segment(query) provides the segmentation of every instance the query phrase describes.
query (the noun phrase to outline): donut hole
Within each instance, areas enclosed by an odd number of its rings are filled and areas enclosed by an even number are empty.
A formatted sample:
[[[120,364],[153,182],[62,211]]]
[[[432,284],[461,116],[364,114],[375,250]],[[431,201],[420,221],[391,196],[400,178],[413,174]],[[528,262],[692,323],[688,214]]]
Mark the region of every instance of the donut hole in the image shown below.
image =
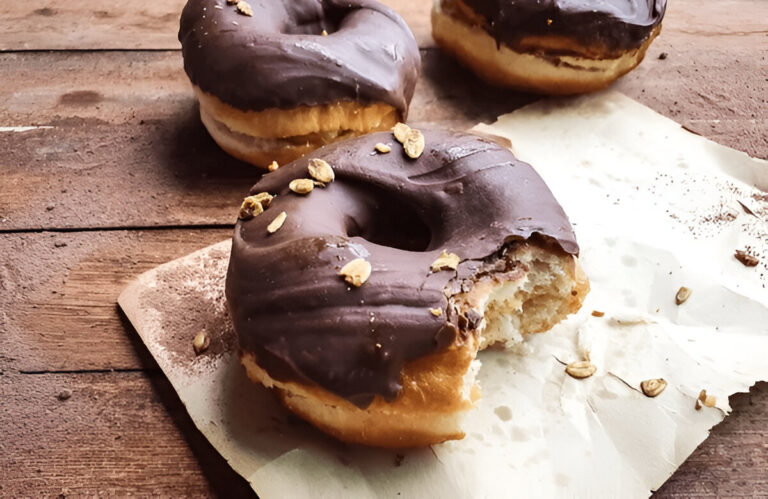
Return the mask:
[[[358,217],[348,216],[346,222],[347,237],[360,237],[372,243],[382,246],[413,252],[424,252],[429,248],[432,237],[430,229],[422,220],[418,213],[405,203],[394,200],[384,202],[385,196],[369,195],[368,199],[375,200],[367,208],[364,214]]]
[[[322,36],[324,30],[328,36],[338,31],[339,27],[343,20],[352,9],[342,8],[335,6],[324,5],[313,11],[306,10],[289,12],[288,18],[282,28],[281,33],[289,35],[318,35]]]

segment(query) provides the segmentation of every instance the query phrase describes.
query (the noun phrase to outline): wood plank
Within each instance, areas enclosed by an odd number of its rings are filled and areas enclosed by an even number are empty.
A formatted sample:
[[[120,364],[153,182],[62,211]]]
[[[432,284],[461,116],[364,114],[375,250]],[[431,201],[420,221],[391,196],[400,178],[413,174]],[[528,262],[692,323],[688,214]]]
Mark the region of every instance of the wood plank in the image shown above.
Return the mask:
[[[0,376],[0,430],[2,434],[0,441],[0,497],[94,497],[99,496],[122,497],[130,495],[172,497],[253,497],[246,482],[236,474],[196,429],[170,384],[160,372],[22,375],[6,372]],[[61,401],[58,396],[66,390],[72,396]]]
[[[143,495],[214,497],[248,497],[250,493],[244,481],[235,474],[195,428],[170,385],[161,373],[96,373],[23,375],[6,371],[0,378],[0,396],[4,402],[0,411],[0,428],[4,434],[0,445],[1,497],[50,496]],[[760,383],[749,393],[731,397],[734,414],[713,430],[711,435],[654,497],[660,498],[734,496],[751,497],[762,494],[768,486],[765,470],[768,466],[768,383]],[[71,390],[71,398],[61,401],[56,396],[64,390]]]
[[[231,229],[199,230],[179,229],[175,230],[0,234],[0,321],[0,369],[14,369],[18,371],[139,369],[156,366],[134,330],[118,310],[116,300],[125,285],[138,274],[165,262],[231,236]]]
[[[156,49],[180,49],[177,37],[179,17],[185,0],[137,0],[122,3],[105,0],[44,0],[40,2],[5,2],[0,13],[0,50],[31,50]],[[664,26],[664,33],[673,33],[683,39],[695,39],[706,48],[717,46],[722,37],[746,37],[765,34],[768,30],[768,3],[762,0],[676,0],[669,4]],[[401,14],[409,25],[421,47],[435,46],[430,33],[429,14],[433,0],[381,0]]]
[[[261,172],[224,154],[212,141],[200,123],[178,51],[176,52],[68,53],[0,54],[0,73],[9,75],[8,82],[0,88],[0,126],[46,126],[23,132],[0,132],[0,170],[4,185],[0,192],[0,230],[227,224],[232,222],[234,210],[243,194],[258,178]],[[765,54],[733,39],[703,56],[698,50],[663,38],[652,49],[646,63],[615,86],[619,90],[705,136],[758,157],[768,158],[768,102],[765,97]],[[422,50],[424,70],[413,101],[410,121],[460,129],[481,122],[492,122],[496,117],[533,100],[533,96],[494,88],[481,82],[437,49]],[[670,55],[662,61],[657,56],[663,51]]]

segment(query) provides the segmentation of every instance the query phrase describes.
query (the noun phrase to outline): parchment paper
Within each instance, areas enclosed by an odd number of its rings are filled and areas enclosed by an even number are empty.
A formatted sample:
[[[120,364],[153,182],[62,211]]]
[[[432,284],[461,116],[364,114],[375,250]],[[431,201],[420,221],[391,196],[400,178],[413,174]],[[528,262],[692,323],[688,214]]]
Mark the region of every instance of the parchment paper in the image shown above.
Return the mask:
[[[511,352],[483,352],[479,379],[484,398],[466,422],[467,438],[419,450],[396,452],[345,445],[328,438],[284,411],[266,390],[249,383],[237,361],[233,333],[226,312],[223,289],[230,243],[225,241],[159,267],[140,276],[119,298],[119,303],[174,386],[198,428],[261,497],[645,497],[663,483],[729,411],[728,396],[768,377],[768,223],[768,164],[706,140],[618,93],[603,93],[577,99],[543,101],[501,117],[494,126],[480,125],[477,130],[510,138],[515,154],[536,167],[570,216],[582,247],[581,260],[593,287],[582,311],[545,334],[535,335]],[[591,377],[580,381],[565,375],[564,364],[581,359],[587,351],[599,370]],[[663,377],[670,384],[657,398],[646,398],[639,389],[641,380]],[[202,329],[212,337],[211,348],[198,358],[193,352],[191,339]],[[734,250],[748,247],[762,261],[750,269],[734,258]],[[694,402],[702,389],[717,397],[717,405],[696,410]],[[688,301],[678,307],[673,298],[682,285],[694,291]],[[593,309],[606,313],[602,318],[590,315]]]

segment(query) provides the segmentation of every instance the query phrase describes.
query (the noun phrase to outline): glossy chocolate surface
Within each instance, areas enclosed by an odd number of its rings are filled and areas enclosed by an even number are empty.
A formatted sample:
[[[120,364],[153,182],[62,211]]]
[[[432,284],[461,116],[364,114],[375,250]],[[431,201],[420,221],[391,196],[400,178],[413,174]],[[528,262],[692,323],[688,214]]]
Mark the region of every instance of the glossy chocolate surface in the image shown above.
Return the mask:
[[[407,157],[390,132],[381,132],[327,146],[310,154],[326,160],[335,169],[335,181],[302,197],[287,190],[291,179],[307,177],[308,158],[300,159],[264,176],[252,189],[252,194],[264,191],[277,195],[265,213],[236,225],[225,293],[242,349],[255,353],[259,363],[273,378],[319,385],[363,407],[371,402],[375,393],[393,400],[401,390],[400,372],[404,362],[434,353],[452,344],[472,317],[457,317],[449,311],[444,288],[481,267],[484,259],[497,254],[504,245],[533,238],[574,255],[579,251],[569,220],[539,175],[528,165],[517,160],[510,151],[486,139],[462,133],[425,130],[426,150],[416,161]],[[359,288],[350,286],[337,274],[341,266],[356,258],[364,258],[372,264],[371,277]],[[459,271],[430,272],[430,265],[444,250],[460,255]],[[269,236],[266,226],[283,210],[288,217],[280,230]],[[386,155],[373,151],[377,142],[389,143],[393,150]],[[429,312],[432,307],[444,311],[438,318]]]
[[[360,101],[366,103],[383,102],[397,108],[404,120],[420,69],[420,57],[417,44],[409,28],[393,10],[373,0],[249,0],[254,16],[246,16],[224,0],[189,0],[182,13],[179,33],[186,72],[193,83],[226,103],[243,110],[285,109],[326,104],[341,100]]]
[[[666,7],[666,0],[461,0],[468,6],[486,20],[485,29],[497,40],[513,47],[524,37],[530,35],[560,35],[573,38],[585,44],[595,44],[616,50],[624,50],[638,48],[648,37],[654,28],[661,23]]]

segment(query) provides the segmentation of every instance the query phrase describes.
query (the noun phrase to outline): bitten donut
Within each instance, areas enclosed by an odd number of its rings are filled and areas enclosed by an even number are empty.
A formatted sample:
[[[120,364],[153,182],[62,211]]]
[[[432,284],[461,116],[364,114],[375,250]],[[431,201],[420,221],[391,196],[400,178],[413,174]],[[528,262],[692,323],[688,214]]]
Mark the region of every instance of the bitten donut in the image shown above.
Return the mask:
[[[231,0],[189,0],[182,13],[179,32],[185,68],[199,101],[202,122],[219,146],[231,155],[258,166],[288,162],[316,148],[340,139],[391,128],[396,122],[405,120],[420,68],[419,49],[409,28],[395,12],[374,0],[254,0],[235,2]]]
[[[533,168],[515,158],[510,151],[486,139],[467,134],[438,131],[417,132],[401,125],[402,146],[390,133],[377,133],[330,145],[262,177],[245,200],[235,230],[225,293],[241,351],[241,359],[251,379],[274,389],[285,406],[320,429],[344,441],[384,447],[414,447],[463,437],[460,422],[481,394],[475,383],[478,350],[490,345],[512,345],[531,333],[543,332],[579,308],[590,286],[577,261],[578,245],[566,214]]]
[[[593,91],[603,88],[638,65],[652,41],[659,33],[666,6],[665,0],[435,0],[432,16],[432,36],[441,47],[486,80],[494,84],[546,94],[574,94]]]

